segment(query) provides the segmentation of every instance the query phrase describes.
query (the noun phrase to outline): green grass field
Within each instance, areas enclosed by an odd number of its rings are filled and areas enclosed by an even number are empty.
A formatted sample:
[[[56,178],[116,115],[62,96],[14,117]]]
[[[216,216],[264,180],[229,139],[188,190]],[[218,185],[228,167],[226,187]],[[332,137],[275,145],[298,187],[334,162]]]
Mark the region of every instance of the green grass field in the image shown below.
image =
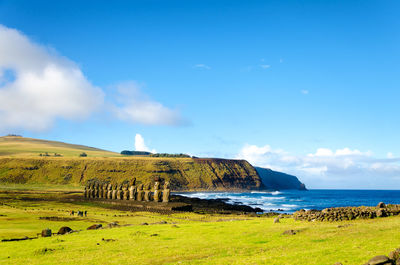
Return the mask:
[[[64,157],[78,157],[83,151],[90,157],[117,157],[122,156],[118,153],[112,152],[96,148],[80,145],[71,144],[60,142],[29,138],[24,137],[10,136],[0,137],[0,156],[15,157],[37,157],[41,154],[47,153],[52,156],[56,153],[61,155]]]
[[[145,212],[125,212],[103,208],[85,202],[80,204],[46,200],[50,196],[54,196],[54,191],[46,192],[42,189],[17,195],[3,192],[0,195],[0,201],[6,205],[0,205],[0,239],[34,236],[45,228],[50,228],[56,233],[61,226],[68,226],[75,230],[82,230],[76,233],[16,242],[0,242],[0,264],[333,264],[338,261],[347,264],[363,264],[375,255],[386,254],[400,245],[400,216],[393,217],[341,222],[311,222],[295,221],[291,218],[283,218],[280,223],[274,223],[272,218],[241,215],[207,215],[191,213],[179,213],[167,215]],[[117,228],[97,230],[84,230],[91,225],[99,222],[105,226],[111,222],[118,222],[121,226]],[[72,217],[68,214],[70,210],[88,210],[88,217]],[[70,221],[53,221],[38,219],[51,216],[74,218]],[[300,230],[296,235],[281,235],[287,229]],[[140,225],[145,222],[150,225]],[[160,224],[163,220],[168,223]]]

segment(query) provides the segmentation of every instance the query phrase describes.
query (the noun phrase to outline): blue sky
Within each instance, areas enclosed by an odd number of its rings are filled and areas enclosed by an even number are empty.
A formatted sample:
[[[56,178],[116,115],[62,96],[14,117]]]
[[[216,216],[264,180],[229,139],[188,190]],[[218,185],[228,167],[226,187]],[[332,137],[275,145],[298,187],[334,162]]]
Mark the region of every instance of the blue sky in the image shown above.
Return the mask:
[[[140,134],[149,150],[205,156],[246,159],[255,164],[298,175],[310,187],[353,188],[362,183],[365,188],[400,188],[400,140],[400,89],[399,85],[400,67],[400,4],[396,1],[112,1],[4,1],[0,2],[0,50],[0,132],[88,145],[115,151],[134,148],[136,134]]]

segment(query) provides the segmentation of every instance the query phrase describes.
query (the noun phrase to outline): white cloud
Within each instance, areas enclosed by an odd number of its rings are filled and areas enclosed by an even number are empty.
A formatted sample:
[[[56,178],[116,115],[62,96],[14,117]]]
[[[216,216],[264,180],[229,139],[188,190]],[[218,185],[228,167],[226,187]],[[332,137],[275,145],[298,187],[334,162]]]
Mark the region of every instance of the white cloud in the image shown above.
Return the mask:
[[[33,42],[19,31],[0,25],[0,131],[19,129],[25,129],[35,131],[49,129],[57,118],[70,119],[70,120],[86,118],[103,103],[104,94],[100,88],[94,86],[89,82],[75,63],[47,48]]]
[[[307,90],[301,90],[301,93],[305,95],[309,94],[309,91]]]
[[[296,155],[290,154],[282,150],[273,149],[268,145],[259,147],[255,145],[250,145],[246,144],[235,157],[245,159],[254,165],[264,167],[269,167],[273,169],[296,175],[309,186],[313,188],[367,188],[371,189],[378,188],[400,188],[400,158],[393,157],[380,159],[374,157],[372,151],[362,152],[356,149],[345,148],[334,151],[327,148],[318,148],[315,153],[304,155]]]
[[[119,101],[121,102],[121,106],[115,107],[115,114],[121,119],[135,123],[139,123],[147,125],[166,125],[175,126],[184,125],[188,123],[185,119],[182,118],[180,112],[177,110],[166,107],[160,103],[151,99],[141,91],[140,86],[138,83],[132,81],[119,84],[117,88],[120,95]]]
[[[208,70],[212,69],[211,68],[210,66],[203,64],[197,64],[192,67],[194,68],[198,68]]]
[[[259,66],[262,67],[260,68],[266,69],[270,68],[270,65],[264,64],[263,64]]]
[[[138,151],[145,151],[153,153],[156,153],[156,150],[154,149],[153,148],[150,152],[150,148],[147,147],[144,141],[144,139],[141,134],[136,134],[135,137],[135,150]]]

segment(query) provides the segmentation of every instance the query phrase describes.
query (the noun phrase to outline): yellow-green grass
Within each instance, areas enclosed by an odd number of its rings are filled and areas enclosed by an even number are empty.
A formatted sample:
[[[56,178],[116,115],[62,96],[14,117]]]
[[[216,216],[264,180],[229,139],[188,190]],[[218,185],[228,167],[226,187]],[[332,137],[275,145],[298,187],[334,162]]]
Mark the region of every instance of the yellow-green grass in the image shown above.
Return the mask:
[[[61,142],[44,140],[31,138],[12,136],[6,136],[4,137],[0,137],[0,156],[15,157],[36,157],[47,152],[50,156],[54,156],[54,153],[60,154],[64,157],[78,157],[81,153],[85,152],[88,156],[97,157],[115,157],[122,156],[118,153],[112,152],[96,148],[80,145],[70,144]]]
[[[0,264],[177,264],[333,264],[340,261],[344,264],[362,264],[375,255],[387,254],[395,248],[400,246],[400,217],[392,217],[341,222],[311,222],[295,221],[291,218],[281,219],[280,223],[274,223],[272,218],[237,215],[203,215],[192,213],[180,213],[168,215],[140,212],[123,212],[110,209],[100,208],[89,203],[81,205],[51,201],[22,201],[17,198],[13,199],[3,193],[3,200],[7,205],[0,206],[0,213],[4,215],[0,217],[0,238],[31,236],[48,227],[55,232],[62,226],[66,225],[81,232],[66,235],[15,242],[0,242]],[[39,220],[39,216],[49,216],[70,217],[68,210],[88,210],[88,217],[78,218],[71,222]],[[118,228],[98,230],[84,230],[90,225],[96,223],[106,224],[117,220],[121,225],[132,224]],[[282,235],[282,232],[289,229],[300,230],[296,235]],[[165,220],[168,224],[152,224]],[[145,221],[151,225],[139,225]],[[104,238],[116,241],[102,240]]]

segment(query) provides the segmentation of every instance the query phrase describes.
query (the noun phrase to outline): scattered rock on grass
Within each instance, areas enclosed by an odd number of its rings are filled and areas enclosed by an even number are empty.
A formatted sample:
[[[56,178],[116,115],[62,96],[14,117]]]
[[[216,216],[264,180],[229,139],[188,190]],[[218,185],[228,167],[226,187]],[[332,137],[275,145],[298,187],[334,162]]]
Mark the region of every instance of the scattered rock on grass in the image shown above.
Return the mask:
[[[51,229],[47,229],[49,228],[42,230],[41,235],[43,237],[50,237],[52,236],[52,232]]]
[[[109,223],[108,226],[110,228],[118,227],[120,225],[116,222],[111,222],[113,223]]]
[[[93,225],[88,227],[87,230],[96,230],[102,228],[102,224],[95,224]]]
[[[287,230],[283,232],[282,235],[294,235],[298,233],[300,231],[296,230]]]
[[[65,226],[63,227],[61,227],[58,232],[57,234],[62,235],[66,234],[71,232],[73,230],[69,227]]]
[[[367,264],[370,265],[387,265],[385,264],[390,265],[393,263],[391,261],[387,256],[381,255],[377,256],[376,256],[369,260]]]
[[[115,239],[108,239],[102,238],[102,241],[108,242],[112,242],[117,240]]]

